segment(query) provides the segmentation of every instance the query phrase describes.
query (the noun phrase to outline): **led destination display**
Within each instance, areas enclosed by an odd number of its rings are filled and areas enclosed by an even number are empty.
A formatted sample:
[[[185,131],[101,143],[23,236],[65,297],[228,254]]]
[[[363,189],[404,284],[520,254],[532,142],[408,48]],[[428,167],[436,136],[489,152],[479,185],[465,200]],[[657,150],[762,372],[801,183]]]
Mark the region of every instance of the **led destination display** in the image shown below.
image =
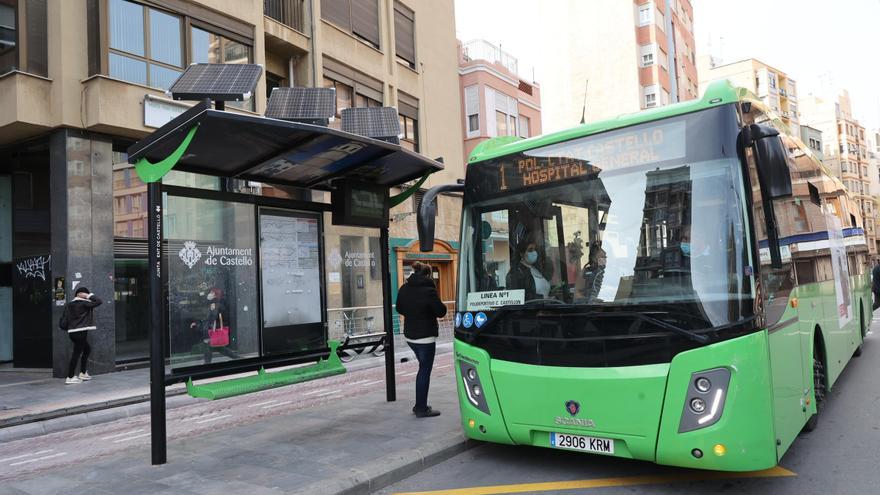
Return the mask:
[[[607,170],[644,165],[683,158],[686,153],[686,126],[684,120],[631,130],[617,131],[597,136],[586,137],[564,143],[525,152],[512,162],[498,164],[498,191],[508,191],[562,181]]]

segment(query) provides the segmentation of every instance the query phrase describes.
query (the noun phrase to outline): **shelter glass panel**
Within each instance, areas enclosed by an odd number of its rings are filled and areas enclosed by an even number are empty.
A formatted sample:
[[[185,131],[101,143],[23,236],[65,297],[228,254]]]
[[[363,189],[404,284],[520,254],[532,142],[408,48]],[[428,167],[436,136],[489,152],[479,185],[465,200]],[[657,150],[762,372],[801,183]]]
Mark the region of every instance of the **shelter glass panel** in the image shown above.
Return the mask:
[[[167,273],[168,323],[171,367],[176,368],[253,357],[259,354],[260,345],[257,291],[255,212],[254,205],[184,197],[165,196],[164,230]]]
[[[327,318],[329,329],[329,338],[340,340],[384,332],[383,296],[381,271],[382,265],[379,237],[379,229],[332,225],[329,212],[325,218],[325,255],[327,298]]]

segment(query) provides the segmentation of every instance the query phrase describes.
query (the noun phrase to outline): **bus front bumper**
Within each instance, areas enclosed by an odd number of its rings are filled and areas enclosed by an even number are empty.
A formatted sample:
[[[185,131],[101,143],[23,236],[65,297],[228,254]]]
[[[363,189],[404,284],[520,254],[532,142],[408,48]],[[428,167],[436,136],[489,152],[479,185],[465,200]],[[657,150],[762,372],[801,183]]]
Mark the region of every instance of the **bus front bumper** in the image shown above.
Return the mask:
[[[774,437],[767,332],[757,333],[681,353],[669,363],[615,368],[570,368],[531,365],[491,359],[485,351],[458,340],[454,343],[456,376],[463,429],[468,437],[484,441],[554,448],[553,440],[564,434],[612,441],[614,456],[645,460],[667,465],[729,471],[749,471],[769,468],[777,464],[776,443]],[[723,370],[709,377],[728,375],[730,381],[717,380],[716,388],[723,387],[723,403],[716,406],[716,415],[704,427],[693,418],[683,421],[683,417],[692,413],[685,407],[695,396],[693,382],[701,372]],[[705,397],[706,415],[712,410],[714,389]]]

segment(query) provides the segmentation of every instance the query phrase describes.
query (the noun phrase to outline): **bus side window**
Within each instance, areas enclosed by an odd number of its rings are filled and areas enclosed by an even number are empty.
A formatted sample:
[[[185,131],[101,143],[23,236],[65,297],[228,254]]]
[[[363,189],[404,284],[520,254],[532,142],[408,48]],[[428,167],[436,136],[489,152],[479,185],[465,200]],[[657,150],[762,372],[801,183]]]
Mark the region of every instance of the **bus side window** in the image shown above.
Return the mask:
[[[478,284],[479,291],[484,291],[504,288],[507,275],[510,269],[510,244],[508,218],[508,210],[504,209],[482,213],[479,237],[482,243],[482,267]]]

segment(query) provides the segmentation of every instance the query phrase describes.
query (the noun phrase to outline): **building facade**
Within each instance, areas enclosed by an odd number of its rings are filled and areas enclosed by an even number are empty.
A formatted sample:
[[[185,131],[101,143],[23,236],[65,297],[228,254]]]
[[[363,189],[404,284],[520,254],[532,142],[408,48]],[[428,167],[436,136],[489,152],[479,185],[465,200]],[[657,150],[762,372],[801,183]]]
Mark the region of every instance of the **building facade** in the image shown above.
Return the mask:
[[[320,86],[336,88],[337,110],[354,106],[392,106],[398,109],[403,146],[444,161],[446,170],[433,174],[424,186],[453,182],[464,175],[453,2],[420,0],[130,0],[0,0],[5,42],[0,48],[0,233],[0,360],[27,367],[53,367],[59,376],[69,355],[70,341],[55,326],[65,299],[71,297],[74,284],[87,286],[107,302],[97,312],[99,332],[92,333],[92,371],[101,372],[146,357],[146,189],[127,162],[126,148],[186,109],[189,104],[168,99],[164,92],[189,63],[259,63],[265,68],[252,99],[226,107],[230,111],[263,115],[271,88],[282,86]],[[331,226],[328,217],[325,224],[329,334],[349,328],[351,317],[382,327],[370,308],[359,312],[345,309],[381,307],[381,278],[366,260],[379,259],[378,230]],[[190,187],[287,197],[309,193],[172,172],[163,182]],[[442,197],[437,238],[449,245],[458,235],[457,197]],[[403,204],[392,211],[394,244],[416,238],[412,204]],[[189,211],[167,220],[174,228],[210,224],[205,212]],[[392,259],[392,286],[398,275],[397,259]]]
[[[876,197],[871,192],[871,183],[876,177],[869,170],[868,141],[865,129],[853,116],[852,107],[848,92],[843,89],[835,99],[817,95],[809,95],[800,101],[801,122],[821,131],[823,144],[824,162],[827,168],[840,178],[857,203],[863,217],[865,233],[871,258],[876,257],[880,249],[877,238],[878,215]]]
[[[822,131],[807,125],[800,125],[800,138],[805,145],[811,150],[818,160],[824,161],[824,157],[822,135]]]
[[[555,75],[544,82],[544,126],[548,132],[575,126],[582,121],[595,121],[641,110],[696,98],[698,93],[695,43],[693,33],[693,9],[690,0],[600,0],[589,2],[570,0],[564,2],[541,2],[539,7],[546,45],[555,48],[546,52],[546,65]]]
[[[799,126],[797,90],[796,81],[784,73],[756,59],[748,59],[726,64],[719,64],[710,56],[700,56],[699,63],[700,86],[701,91],[711,82],[718,79],[729,79],[734,85],[748,89],[761,98],[768,107],[776,113],[789,128],[792,135],[799,136]]]
[[[518,62],[516,58],[484,40],[474,40],[459,44],[459,75],[462,105],[464,150],[465,162],[470,153],[480,143],[496,136],[515,136],[526,138],[542,134],[540,86],[535,82],[528,81],[518,75]]]

